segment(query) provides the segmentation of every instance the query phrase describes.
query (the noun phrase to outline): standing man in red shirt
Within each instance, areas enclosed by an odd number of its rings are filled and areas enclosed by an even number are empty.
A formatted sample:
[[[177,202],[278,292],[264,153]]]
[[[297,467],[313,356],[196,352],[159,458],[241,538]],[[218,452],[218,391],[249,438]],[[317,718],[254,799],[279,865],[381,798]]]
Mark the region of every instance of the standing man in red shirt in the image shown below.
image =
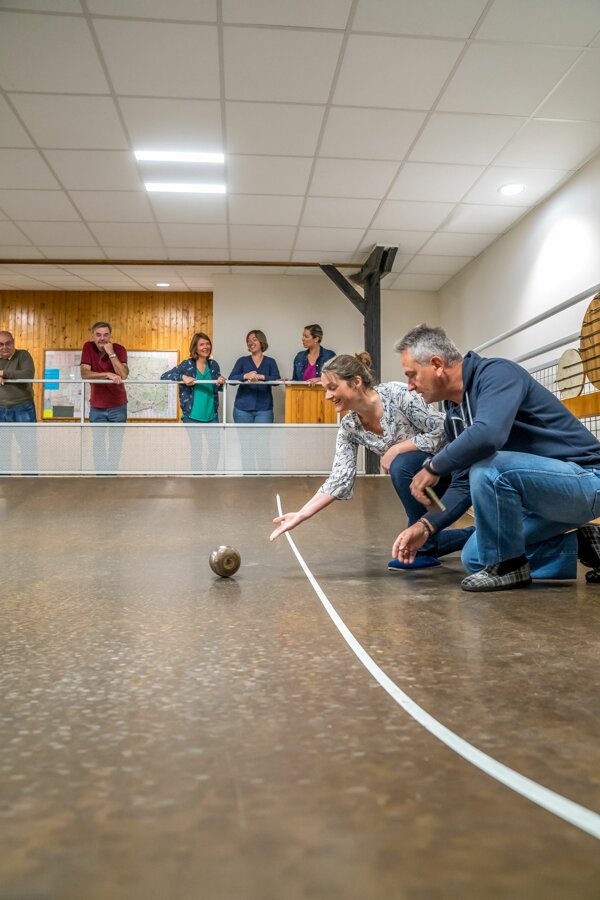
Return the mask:
[[[112,382],[108,384],[92,384],[91,390],[89,422],[93,424],[102,423],[114,424],[125,423],[127,419],[127,394],[123,383],[129,375],[127,350],[121,345],[112,342],[112,328],[108,322],[97,322],[91,328],[92,340],[85,343],[81,355],[81,377],[85,380]],[[118,469],[123,436],[123,428],[111,428],[109,429],[94,429],[94,454],[96,470]]]

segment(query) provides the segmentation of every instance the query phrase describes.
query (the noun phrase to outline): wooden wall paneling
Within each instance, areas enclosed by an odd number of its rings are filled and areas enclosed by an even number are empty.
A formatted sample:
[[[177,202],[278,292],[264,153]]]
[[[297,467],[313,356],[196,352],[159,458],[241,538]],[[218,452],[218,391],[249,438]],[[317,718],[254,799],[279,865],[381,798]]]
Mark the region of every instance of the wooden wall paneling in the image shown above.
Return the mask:
[[[89,339],[91,325],[100,320],[109,321],[112,325],[116,341],[130,349],[143,350],[178,349],[180,361],[188,357],[190,337],[195,330],[205,330],[212,338],[212,308],[213,298],[211,292],[128,292],[92,291],[88,292],[62,291],[0,291],[0,328],[6,328],[14,334],[17,348],[29,350],[34,360],[37,377],[43,377],[44,353],[45,349],[76,349]],[[34,393],[38,418],[42,419],[43,385],[34,385]]]

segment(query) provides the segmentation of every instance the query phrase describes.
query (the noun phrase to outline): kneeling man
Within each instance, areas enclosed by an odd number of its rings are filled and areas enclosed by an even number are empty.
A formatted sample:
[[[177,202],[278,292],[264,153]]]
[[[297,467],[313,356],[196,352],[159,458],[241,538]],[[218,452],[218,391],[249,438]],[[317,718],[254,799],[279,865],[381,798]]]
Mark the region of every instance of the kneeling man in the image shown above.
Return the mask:
[[[527,586],[533,578],[575,578],[577,559],[594,570],[600,569],[600,527],[584,524],[600,515],[600,443],[566,407],[518,364],[499,358],[482,358],[472,350],[463,357],[442,329],[419,325],[396,343],[410,389],[422,395],[427,404],[445,400],[447,446],[426,461],[411,483],[412,494],[422,503],[431,506],[424,488],[435,486],[441,477],[452,474],[452,482],[444,497],[446,512],[431,511],[399,535],[393,547],[393,557],[409,562],[431,533],[447,526],[466,510],[469,485],[477,529],[463,549],[462,562],[469,574],[460,584],[465,591],[494,591]],[[596,574],[587,573],[590,581],[596,580]]]

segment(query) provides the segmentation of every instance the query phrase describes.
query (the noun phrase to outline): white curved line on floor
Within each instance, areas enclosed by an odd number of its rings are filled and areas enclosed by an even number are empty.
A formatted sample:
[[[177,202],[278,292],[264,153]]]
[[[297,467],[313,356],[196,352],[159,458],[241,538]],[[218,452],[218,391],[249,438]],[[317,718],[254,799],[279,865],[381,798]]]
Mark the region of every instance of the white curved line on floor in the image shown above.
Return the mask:
[[[416,703],[393,682],[373,660],[347,627],[328,599],[302,557],[290,535],[286,533],[286,537],[299,563],[323,606],[344,639],[358,658],[380,685],[411,717],[452,750],[490,776],[522,796],[596,838],[600,839],[600,815],[562,796],[509,768],[483,752],[447,728]],[[283,515],[280,497],[277,493],[276,498],[279,515]]]

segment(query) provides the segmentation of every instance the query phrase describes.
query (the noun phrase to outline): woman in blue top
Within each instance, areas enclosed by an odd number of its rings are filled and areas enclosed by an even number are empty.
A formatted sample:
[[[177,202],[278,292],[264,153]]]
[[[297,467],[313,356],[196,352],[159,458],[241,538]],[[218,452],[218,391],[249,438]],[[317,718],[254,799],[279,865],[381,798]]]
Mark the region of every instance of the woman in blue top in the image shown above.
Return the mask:
[[[319,324],[306,325],[302,335],[302,342],[305,349],[297,354],[294,359],[292,380],[316,383],[320,381],[322,366],[336,355],[334,351],[322,347],[321,343],[323,336],[323,330]]]
[[[260,423],[273,423],[273,400],[271,386],[258,383],[280,380],[281,376],[276,362],[273,358],[263,355],[268,347],[267,337],[261,330],[253,329],[246,335],[246,342],[250,355],[238,358],[228,380],[245,382],[238,387],[233,410],[234,422],[239,424]]]
[[[219,391],[226,379],[221,375],[219,364],[211,358],[212,350],[212,342],[208,335],[202,332],[195,332],[190,343],[190,357],[170,370],[161,375],[161,380],[179,381],[179,397],[183,423],[190,425],[214,424],[218,423]],[[191,468],[193,472],[210,473],[217,471],[219,455],[219,429],[211,430],[208,434],[208,429],[192,427],[188,429],[191,448]],[[206,466],[203,461],[203,443],[207,444]]]

